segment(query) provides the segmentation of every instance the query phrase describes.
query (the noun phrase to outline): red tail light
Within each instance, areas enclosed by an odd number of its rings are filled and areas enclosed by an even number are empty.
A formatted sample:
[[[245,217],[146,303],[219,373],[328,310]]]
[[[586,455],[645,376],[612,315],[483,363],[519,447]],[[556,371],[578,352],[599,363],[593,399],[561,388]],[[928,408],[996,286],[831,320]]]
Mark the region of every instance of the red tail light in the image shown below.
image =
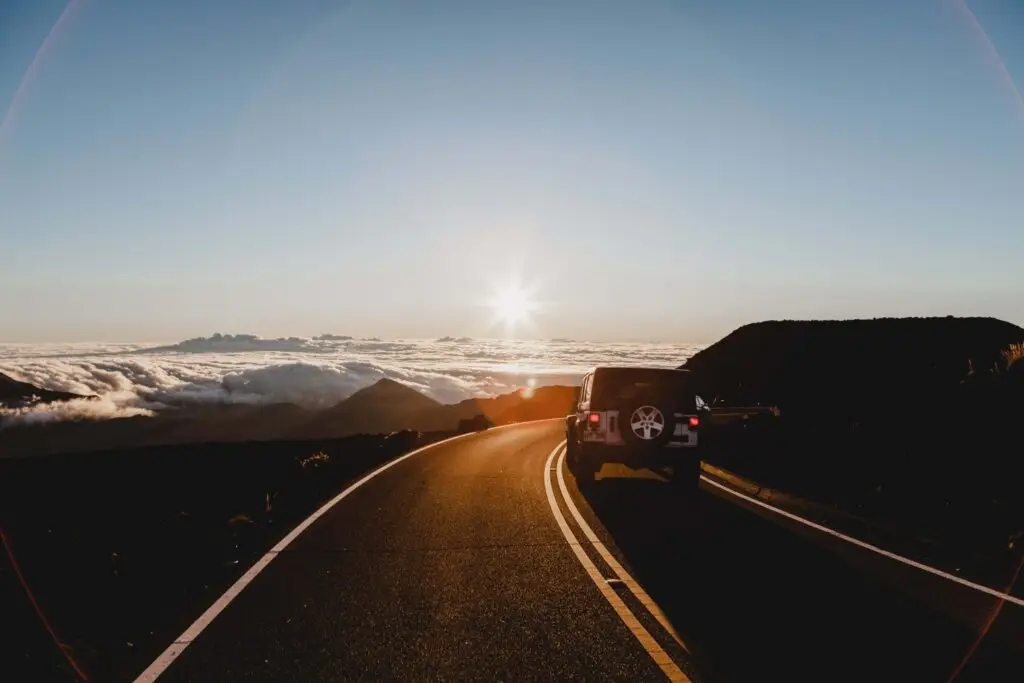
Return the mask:
[[[588,417],[589,423],[593,425],[599,424],[602,416],[598,413],[590,413]]]
[[[689,428],[698,428],[700,424],[700,418],[697,416],[690,416],[688,422]]]

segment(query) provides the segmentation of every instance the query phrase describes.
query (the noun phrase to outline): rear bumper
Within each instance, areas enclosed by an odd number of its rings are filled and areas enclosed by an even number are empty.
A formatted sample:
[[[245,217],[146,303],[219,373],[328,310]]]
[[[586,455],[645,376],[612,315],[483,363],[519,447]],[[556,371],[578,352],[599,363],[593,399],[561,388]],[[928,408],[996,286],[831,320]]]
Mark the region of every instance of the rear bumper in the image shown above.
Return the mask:
[[[701,449],[697,447],[687,447],[635,448],[623,445],[610,445],[584,442],[580,446],[580,458],[597,464],[612,463],[622,464],[635,469],[669,467],[699,463],[701,458]]]

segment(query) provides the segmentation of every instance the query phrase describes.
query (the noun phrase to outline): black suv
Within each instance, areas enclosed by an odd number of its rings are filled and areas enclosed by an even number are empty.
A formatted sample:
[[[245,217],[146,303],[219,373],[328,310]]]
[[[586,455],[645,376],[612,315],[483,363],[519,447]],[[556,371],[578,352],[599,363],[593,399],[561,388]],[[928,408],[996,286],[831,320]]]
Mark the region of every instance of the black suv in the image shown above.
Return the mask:
[[[575,414],[566,417],[567,461],[578,482],[585,484],[593,482],[597,473],[606,462],[622,463],[634,469],[651,468],[665,475],[672,484],[696,487],[700,473],[699,434],[704,404],[694,390],[688,370],[638,367],[598,367],[584,377]]]

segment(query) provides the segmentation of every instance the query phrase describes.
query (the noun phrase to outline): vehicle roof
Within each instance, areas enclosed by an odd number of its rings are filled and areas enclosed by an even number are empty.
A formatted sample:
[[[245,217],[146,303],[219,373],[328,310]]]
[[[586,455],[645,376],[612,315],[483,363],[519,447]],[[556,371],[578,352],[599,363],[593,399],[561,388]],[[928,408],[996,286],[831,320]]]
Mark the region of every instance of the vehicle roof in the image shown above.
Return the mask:
[[[654,371],[660,371],[670,373],[689,374],[691,370],[680,368],[671,368],[651,366],[631,366],[609,365],[601,365],[593,368],[586,374],[592,374],[599,370],[634,371],[643,371],[647,372]]]

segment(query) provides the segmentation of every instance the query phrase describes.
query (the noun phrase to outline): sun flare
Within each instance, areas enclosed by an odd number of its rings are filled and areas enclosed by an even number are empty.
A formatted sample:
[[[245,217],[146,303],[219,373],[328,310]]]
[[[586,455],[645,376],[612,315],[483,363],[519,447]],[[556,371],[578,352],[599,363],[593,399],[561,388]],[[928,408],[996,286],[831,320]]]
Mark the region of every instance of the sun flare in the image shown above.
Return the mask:
[[[526,319],[534,306],[528,292],[517,286],[510,286],[498,293],[492,304],[497,317],[508,325],[513,325]]]
[[[488,293],[478,303],[490,310],[490,318],[487,324],[488,329],[498,333],[502,339],[518,339],[539,334],[537,316],[542,319],[551,303],[539,298],[543,289],[539,282],[525,280],[521,274],[512,272],[502,277],[492,276],[485,291]]]

